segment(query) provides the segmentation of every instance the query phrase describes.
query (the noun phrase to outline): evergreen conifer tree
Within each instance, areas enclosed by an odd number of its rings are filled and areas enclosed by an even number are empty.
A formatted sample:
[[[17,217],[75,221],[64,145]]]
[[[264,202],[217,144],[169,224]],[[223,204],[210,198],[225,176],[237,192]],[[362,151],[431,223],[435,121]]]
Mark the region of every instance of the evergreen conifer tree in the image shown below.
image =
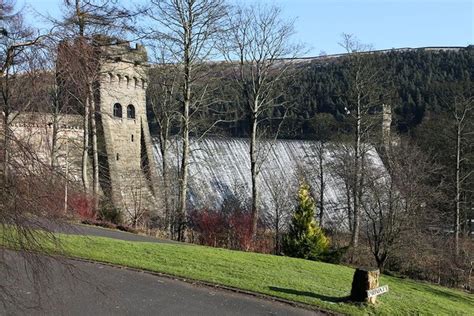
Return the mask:
[[[314,260],[318,259],[328,250],[329,242],[328,238],[325,236],[322,230],[317,224],[314,218],[315,210],[315,203],[313,198],[311,197],[309,187],[307,184],[302,184],[298,192],[298,205],[293,215],[288,234],[284,237],[283,244],[283,253],[288,256]]]

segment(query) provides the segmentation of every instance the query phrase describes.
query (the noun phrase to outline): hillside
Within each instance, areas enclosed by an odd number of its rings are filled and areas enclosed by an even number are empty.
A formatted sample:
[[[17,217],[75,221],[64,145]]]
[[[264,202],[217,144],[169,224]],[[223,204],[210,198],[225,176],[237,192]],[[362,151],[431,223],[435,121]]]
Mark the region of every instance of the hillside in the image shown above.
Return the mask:
[[[412,132],[428,113],[441,113],[446,111],[446,100],[453,92],[467,94],[473,89],[474,75],[474,45],[465,47],[438,47],[404,48],[371,52],[374,64],[385,76],[380,84],[385,90],[386,95],[380,101],[391,105],[394,115],[393,126],[401,133]],[[345,109],[350,103],[348,99],[349,73],[350,66],[345,54],[316,57],[286,59],[281,62],[294,64],[294,73],[289,80],[280,83],[279,94],[276,101],[277,105],[270,113],[266,113],[267,118],[277,123],[283,112],[282,104],[291,108],[287,115],[284,125],[279,134],[280,138],[302,139],[315,137],[310,120],[318,113],[331,113],[343,127],[350,118],[346,113]],[[226,121],[218,124],[214,133],[237,137],[247,137],[247,125],[248,115],[239,104],[239,97],[226,70],[225,63],[213,63],[209,71],[211,75],[206,76],[207,84],[215,85],[209,98],[213,105],[201,114],[201,125],[194,131],[204,130],[217,119]],[[151,82],[157,79],[152,73]],[[211,77],[217,79],[212,82]]]

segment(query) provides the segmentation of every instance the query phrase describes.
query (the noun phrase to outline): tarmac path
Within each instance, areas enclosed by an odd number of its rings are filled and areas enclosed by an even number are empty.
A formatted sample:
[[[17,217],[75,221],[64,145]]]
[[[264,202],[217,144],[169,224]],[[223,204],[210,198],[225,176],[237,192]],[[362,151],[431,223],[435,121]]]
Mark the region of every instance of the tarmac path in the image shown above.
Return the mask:
[[[95,263],[74,260],[40,257],[36,265],[42,268],[39,279],[33,278],[32,266],[26,263],[25,259],[16,252],[0,249],[1,259],[7,265],[0,265],[0,315],[316,315],[316,312],[265,299],[221,289],[189,283],[148,273]],[[155,238],[88,226],[80,225],[57,229],[62,233],[100,236],[125,240],[153,242],[171,242]],[[5,287],[16,302],[11,302],[2,292],[1,286]],[[2,296],[5,304],[1,304]]]
[[[52,225],[48,228],[56,232],[60,233],[76,235],[94,236],[110,238],[117,239],[128,241],[151,242],[166,243],[178,243],[174,241],[152,237],[153,236],[148,236],[140,235],[122,231],[110,229],[94,226],[79,224],[67,224],[65,225]]]

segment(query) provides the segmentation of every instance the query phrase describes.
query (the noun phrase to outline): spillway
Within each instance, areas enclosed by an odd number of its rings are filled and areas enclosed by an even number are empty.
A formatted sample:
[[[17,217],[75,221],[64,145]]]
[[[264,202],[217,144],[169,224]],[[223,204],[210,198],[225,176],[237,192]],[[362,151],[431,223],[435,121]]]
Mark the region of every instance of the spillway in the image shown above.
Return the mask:
[[[205,138],[191,140],[190,152],[188,201],[190,208],[219,208],[226,199],[236,198],[244,202],[249,202],[251,194],[251,181],[248,139],[232,138]],[[305,180],[311,187],[314,197],[318,200],[320,195],[318,154],[320,150],[320,143],[313,141],[289,140],[277,140],[275,141],[261,141],[259,148],[258,155],[261,162],[258,184],[260,191],[259,204],[266,214],[272,215],[276,207],[285,208],[290,208],[294,206],[299,182]],[[341,147],[327,145],[323,155],[325,186],[324,192],[325,226],[347,226],[347,197],[345,187],[336,163],[341,155]],[[180,160],[179,147],[175,141],[171,145],[167,158],[170,165],[176,170]],[[383,167],[383,163],[375,150],[371,148],[367,154],[372,164]],[[162,158],[159,149],[159,141],[154,139],[154,153],[160,170]]]

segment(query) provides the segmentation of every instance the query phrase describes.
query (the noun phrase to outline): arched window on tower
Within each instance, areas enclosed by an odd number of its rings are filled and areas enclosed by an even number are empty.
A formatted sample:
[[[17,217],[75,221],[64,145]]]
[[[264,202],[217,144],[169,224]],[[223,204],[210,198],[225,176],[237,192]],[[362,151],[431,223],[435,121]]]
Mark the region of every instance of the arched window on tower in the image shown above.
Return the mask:
[[[115,117],[122,118],[122,107],[120,103],[115,103],[113,107],[113,116]]]
[[[135,119],[135,109],[133,105],[131,104],[129,104],[127,108],[127,118]]]

